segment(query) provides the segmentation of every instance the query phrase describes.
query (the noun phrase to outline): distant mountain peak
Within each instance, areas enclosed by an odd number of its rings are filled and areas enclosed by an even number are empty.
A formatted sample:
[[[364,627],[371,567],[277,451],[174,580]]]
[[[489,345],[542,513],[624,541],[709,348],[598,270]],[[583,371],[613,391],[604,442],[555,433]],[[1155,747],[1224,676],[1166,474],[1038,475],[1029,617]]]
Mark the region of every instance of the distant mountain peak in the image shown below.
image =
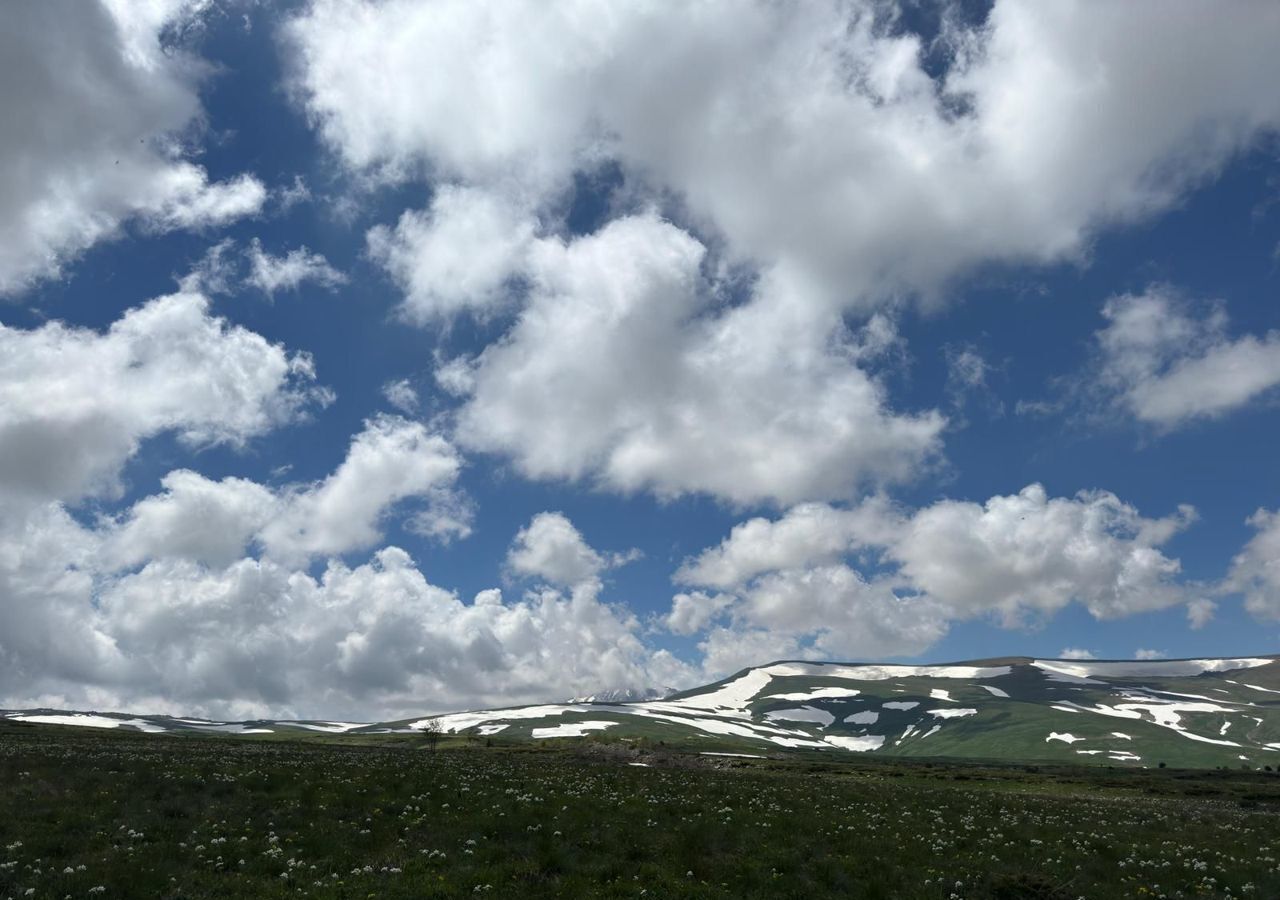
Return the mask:
[[[671,687],[624,687],[607,689],[589,695],[574,697],[567,702],[571,703],[615,703],[638,702],[664,699],[676,693],[678,689]]]

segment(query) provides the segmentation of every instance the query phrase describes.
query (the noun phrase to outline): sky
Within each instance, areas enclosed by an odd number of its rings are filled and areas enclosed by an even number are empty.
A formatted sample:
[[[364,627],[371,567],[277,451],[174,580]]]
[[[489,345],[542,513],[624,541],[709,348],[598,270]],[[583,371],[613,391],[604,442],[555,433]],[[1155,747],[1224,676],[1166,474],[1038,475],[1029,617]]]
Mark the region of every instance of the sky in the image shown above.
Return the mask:
[[[634,2],[54,0],[11,7],[0,43],[0,501],[0,708],[50,707],[217,716],[375,719],[562,699],[613,688],[689,687],[780,658],[929,662],[1017,655],[1143,659],[1280,652],[1280,75],[1280,6],[1194,3]]]

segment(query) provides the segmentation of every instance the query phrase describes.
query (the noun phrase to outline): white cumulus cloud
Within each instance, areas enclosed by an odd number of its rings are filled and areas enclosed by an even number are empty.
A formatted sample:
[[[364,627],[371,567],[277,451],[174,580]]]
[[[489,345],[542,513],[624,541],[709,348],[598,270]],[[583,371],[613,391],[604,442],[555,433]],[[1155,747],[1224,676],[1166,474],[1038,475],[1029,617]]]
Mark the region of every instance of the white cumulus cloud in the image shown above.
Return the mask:
[[[482,315],[507,305],[506,284],[525,270],[536,224],[527,213],[497,194],[446,185],[438,190],[428,213],[405,211],[394,228],[378,225],[367,234],[370,256],[384,266],[404,293],[403,312],[411,320],[424,325],[466,310]]]
[[[56,706],[150,710],[224,717],[299,717],[390,718],[451,709],[540,701],[610,684],[689,683],[690,669],[669,654],[645,646],[633,615],[599,602],[592,591],[539,588],[513,600],[489,589],[468,600],[428,582],[407,552],[393,546],[381,548],[357,566],[330,559],[318,576],[267,556],[237,555],[229,542],[218,547],[213,531],[227,523],[227,508],[244,486],[210,482],[192,486],[192,472],[166,478],[166,494],[138,503],[118,529],[78,525],[57,503],[43,507],[20,523],[0,519],[0,703],[7,707]],[[146,565],[120,570],[133,557],[109,554],[121,536],[136,543],[147,526],[185,522],[201,529],[196,514],[213,509],[215,517],[203,525],[205,541],[179,541],[169,529],[151,533]],[[156,510],[165,503],[185,509]]]
[[[113,489],[118,468],[135,453],[141,441],[165,432],[175,432],[185,444],[196,446],[220,443],[238,445],[300,415],[310,404],[327,402],[328,393],[315,387],[313,362],[305,354],[292,354],[252,332],[210,314],[206,298],[196,293],[180,293],[154,299],[125,313],[103,333],[53,322],[28,331],[0,325],[0,495],[69,500]]]
[[[1280,387],[1280,331],[1232,338],[1228,332],[1228,317],[1222,308],[1213,308],[1197,316],[1190,303],[1165,286],[1153,286],[1141,295],[1125,295],[1109,299],[1102,312],[1108,323],[1096,336],[1102,363],[1096,377],[1098,387],[1111,394],[1128,415],[1165,431],[1201,419],[1221,417]]]
[[[1015,495],[991,497],[985,504],[945,499],[913,511],[898,508],[875,496],[851,508],[814,503],[797,505],[776,519],[756,518],[737,525],[723,542],[686,561],[674,576],[678,584],[717,590],[714,594],[699,590],[678,594],[665,624],[683,635],[707,629],[704,651],[731,646],[736,635],[772,634],[804,655],[855,657],[918,654],[936,642],[953,622],[986,615],[1011,628],[1053,614],[1075,601],[1099,618],[1112,618],[1186,603],[1193,616],[1201,597],[1180,579],[1180,562],[1159,548],[1195,519],[1189,506],[1165,518],[1149,519],[1108,491],[1087,491],[1072,497],[1049,497],[1041,485],[1031,485]]]
[[[296,290],[305,282],[309,281],[331,290],[347,282],[347,277],[330,265],[323,255],[310,251],[305,245],[288,251],[282,256],[275,256],[263,250],[260,239],[253,238],[247,251],[250,269],[246,281],[270,296],[279,290]]]
[[[1239,554],[1234,557],[1228,576],[1223,585],[1225,591],[1243,593],[1246,606],[1255,616],[1267,619],[1280,619],[1280,513],[1260,508],[1247,521],[1256,531]]]
[[[732,255],[798,271],[830,302],[845,304],[883,288],[932,289],[959,270],[986,260],[1050,260],[1078,254],[1099,224],[1136,219],[1164,208],[1280,121],[1280,101],[1269,87],[1280,75],[1273,48],[1280,33],[1280,11],[1255,5],[1224,8],[1207,17],[1194,3],[1127,3],[1082,9],[998,1],[983,24],[950,27],[943,36],[953,51],[941,76],[930,77],[922,38],[894,27],[894,15],[873,3],[624,6],[608,3],[316,0],[286,29],[298,63],[297,93],[324,138],[352,168],[396,178],[424,176],[551,203],[570,187],[573,175],[613,160],[631,180],[678,197],[695,218],[729,240]],[[415,84],[412,104],[387,84]]]
[[[532,283],[528,302],[507,336],[471,360],[464,377],[449,379],[466,398],[458,413],[457,436],[465,447],[511,455],[522,473],[532,478],[584,479],[624,492],[648,489],[665,496],[704,492],[741,503],[851,496],[863,484],[907,479],[937,454],[944,421],[940,414],[898,415],[888,409],[884,388],[856,364],[864,348],[837,318],[813,317],[779,285],[763,285],[756,303],[716,310],[700,274],[705,248],[685,232],[650,214],[615,220],[596,234],[566,242],[550,238],[535,245],[529,272]]]
[[[148,230],[213,227],[260,211],[267,191],[256,177],[244,173],[220,182],[211,181],[205,169],[187,159],[183,143],[201,123],[200,85],[211,68],[182,46],[161,46],[163,30],[192,16],[192,3],[133,4],[52,0],[7,9],[0,41],[0,79],[8,88],[0,93],[0,118],[7,124],[0,136],[0,295],[20,291],[39,279],[57,275],[65,264],[98,242],[114,237],[130,221]]]
[[[289,492],[284,509],[263,528],[260,538],[269,555],[292,562],[316,555],[334,555],[371,547],[381,539],[380,525],[383,515],[398,502],[412,498],[440,499],[456,534],[466,536],[470,528],[469,518],[456,520],[457,503],[452,489],[463,461],[447,439],[430,432],[424,424],[386,415],[369,421],[352,442],[345,459],[331,475],[316,484],[299,487]]]
[[[286,25],[297,97],[325,142],[360,178],[432,182],[432,204],[369,232],[370,252],[402,289],[409,321],[433,324],[464,311],[512,324],[484,353],[441,370],[441,382],[463,398],[457,438],[470,449],[502,454],[527,478],[583,480],[623,493],[708,494],[739,504],[849,498],[866,486],[916,478],[939,454],[945,419],[935,410],[899,412],[871,370],[869,337],[850,334],[848,322],[913,296],[940,303],[950,282],[984,264],[1082,259],[1098,229],[1163,211],[1280,123],[1278,10],[1242,5],[1204,16],[1193,4],[1128,3],[1079,9],[998,1],[984,23],[944,28],[941,57],[880,3],[621,6],[606,3],[315,0]],[[563,223],[577,184],[606,168],[619,173],[624,199],[594,235],[565,239]],[[966,356],[959,374],[974,387],[980,360]],[[415,84],[412,104],[386,85]]]

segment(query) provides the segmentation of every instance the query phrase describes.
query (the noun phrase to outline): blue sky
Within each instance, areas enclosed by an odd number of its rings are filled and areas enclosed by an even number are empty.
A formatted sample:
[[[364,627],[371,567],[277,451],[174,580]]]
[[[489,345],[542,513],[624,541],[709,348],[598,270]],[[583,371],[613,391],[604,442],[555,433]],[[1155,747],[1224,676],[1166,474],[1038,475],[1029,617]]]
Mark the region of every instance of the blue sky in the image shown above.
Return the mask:
[[[18,129],[1,141],[0,322],[0,591],[0,706],[52,705],[237,715],[374,716],[550,699],[611,687],[693,683],[784,656],[943,661],[1003,655],[1241,655],[1273,652],[1280,629],[1280,475],[1275,464],[1280,376],[1280,103],[1270,89],[1280,15],[1265,6],[1175,7],[1153,34],[1144,4],[1070,11],[1015,4],[927,10],[877,5],[665,9],[317,0],[316,4],[174,3],[144,15],[125,4],[23,11],[2,102]]]

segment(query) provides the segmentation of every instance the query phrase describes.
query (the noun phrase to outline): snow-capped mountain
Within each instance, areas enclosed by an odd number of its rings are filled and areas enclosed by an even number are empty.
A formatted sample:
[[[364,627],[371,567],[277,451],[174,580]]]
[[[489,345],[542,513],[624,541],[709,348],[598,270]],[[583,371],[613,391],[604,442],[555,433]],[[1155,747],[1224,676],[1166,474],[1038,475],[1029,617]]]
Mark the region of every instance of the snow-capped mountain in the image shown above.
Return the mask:
[[[676,688],[670,687],[625,687],[605,690],[586,696],[572,698],[568,702],[572,704],[581,703],[616,703],[633,702],[664,699],[678,692]]]
[[[1010,658],[931,666],[867,665],[786,661],[744,670],[720,682],[655,701],[616,703],[589,702],[450,714],[408,723],[413,729],[435,720],[444,730],[534,740],[603,734],[633,741],[645,739],[705,752],[850,752],[888,756],[1189,766],[1280,765],[1280,657],[1143,661],[1087,661]]]
[[[1280,770],[1280,656],[1148,661],[1087,661],[1008,658],[929,666],[913,666],[785,661],[744,670],[722,681],[680,693],[634,700],[631,691],[607,691],[566,703],[453,713],[411,720],[372,724],[318,721],[215,722],[199,719],[33,710],[0,713],[0,722],[116,728],[153,732],[184,731],[246,735],[274,733],[372,735],[416,732],[435,722],[444,732],[529,741],[593,736],[709,754],[760,755],[790,752],[928,758],[960,758],[1028,762],[1084,762],[1123,766],[1272,766]]]

